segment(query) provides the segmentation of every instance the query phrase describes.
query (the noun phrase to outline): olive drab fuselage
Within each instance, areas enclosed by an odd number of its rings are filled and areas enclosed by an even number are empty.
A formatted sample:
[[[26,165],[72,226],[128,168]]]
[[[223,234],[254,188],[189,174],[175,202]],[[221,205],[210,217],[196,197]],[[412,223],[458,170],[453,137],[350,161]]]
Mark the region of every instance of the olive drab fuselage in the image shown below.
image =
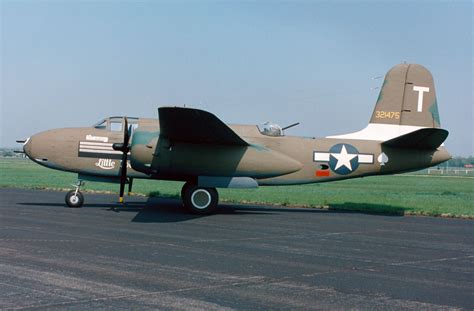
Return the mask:
[[[91,127],[55,129],[37,134],[22,142],[24,151],[30,159],[49,168],[78,173],[81,180],[120,182],[122,196],[124,183],[135,178],[184,181],[183,194],[188,205],[200,212],[199,208],[217,202],[216,188],[253,188],[259,186],[302,184],[333,181],[364,176],[391,174],[421,169],[441,163],[451,158],[443,144],[448,135],[448,131],[440,128],[440,119],[433,79],[430,72],[422,66],[414,64],[401,64],[394,67],[387,73],[369,123],[363,130],[354,133],[318,138],[287,136],[279,126],[266,122],[263,126],[249,125],[227,125],[210,112],[197,109],[176,107],[159,107],[158,119],[115,117],[108,118]],[[126,167],[121,164],[126,161]]]
[[[400,149],[382,146],[382,142],[350,139],[324,138],[312,138],[289,136],[269,137],[260,133],[257,126],[239,125],[229,126],[239,135],[249,142],[249,146],[221,146],[200,144],[178,143],[171,145],[167,142],[159,144],[159,121],[151,119],[140,119],[132,135],[131,154],[129,164],[129,176],[136,178],[164,179],[185,181],[200,176],[226,176],[255,178],[259,185],[285,185],[311,183],[329,181],[380,174],[390,174],[433,166],[448,159],[449,155],[444,147],[428,151]],[[122,141],[121,133],[114,133],[107,129],[96,129],[92,127],[80,128],[58,129],[37,134],[29,139],[24,148],[27,155],[33,160],[40,164],[51,168],[93,176],[117,177],[121,161],[118,153],[112,151],[110,145]],[[336,166],[345,159],[337,160],[343,146],[347,153],[346,158],[352,157],[347,163]]]

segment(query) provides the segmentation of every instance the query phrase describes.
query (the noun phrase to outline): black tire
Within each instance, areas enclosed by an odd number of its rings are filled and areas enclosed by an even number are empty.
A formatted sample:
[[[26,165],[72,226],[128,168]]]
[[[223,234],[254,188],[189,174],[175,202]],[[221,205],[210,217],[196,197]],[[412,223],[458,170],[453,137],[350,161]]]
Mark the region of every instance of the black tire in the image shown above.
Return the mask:
[[[185,193],[187,188],[190,188],[188,187],[195,185],[189,182],[186,182],[183,186],[181,190],[181,198],[183,201],[184,204]]]
[[[81,192],[79,192],[78,190],[77,195],[75,190],[72,190],[68,192],[65,197],[65,201],[68,206],[72,208],[81,208],[84,202],[84,198]]]
[[[186,209],[190,212],[194,214],[206,215],[212,213],[217,208],[218,204],[218,191],[214,188],[205,188],[199,187],[195,185],[191,185],[185,189],[184,194],[183,202]]]

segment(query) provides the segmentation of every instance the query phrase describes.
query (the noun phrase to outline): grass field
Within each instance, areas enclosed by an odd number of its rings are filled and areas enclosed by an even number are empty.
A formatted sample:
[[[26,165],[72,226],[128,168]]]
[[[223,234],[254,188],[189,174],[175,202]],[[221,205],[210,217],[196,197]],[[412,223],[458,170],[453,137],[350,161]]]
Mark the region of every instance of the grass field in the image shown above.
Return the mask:
[[[368,213],[393,214],[401,215],[405,214],[474,218],[474,205],[473,201],[474,178],[466,177],[446,177],[411,175],[399,175],[395,176],[379,176],[328,183],[297,186],[277,187],[264,187],[249,190],[219,189],[220,201],[242,203],[253,203],[272,204],[290,206],[302,206],[312,208],[325,208],[336,210],[354,211]],[[0,158],[0,187],[36,188],[41,189],[73,189],[70,185],[76,181],[77,174],[56,171],[42,167],[29,160]],[[176,182],[141,180],[135,180],[133,192],[137,194],[179,198],[182,183]],[[91,183],[87,183],[83,190],[92,191],[118,192],[118,184],[102,183]]]

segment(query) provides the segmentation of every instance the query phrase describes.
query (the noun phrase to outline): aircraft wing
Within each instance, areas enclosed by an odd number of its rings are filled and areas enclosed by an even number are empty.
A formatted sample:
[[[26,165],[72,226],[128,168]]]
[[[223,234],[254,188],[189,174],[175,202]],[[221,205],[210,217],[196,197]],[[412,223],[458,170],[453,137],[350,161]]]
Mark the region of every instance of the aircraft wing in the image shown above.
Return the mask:
[[[415,131],[392,139],[384,142],[383,141],[383,145],[391,147],[402,148],[425,149],[436,149],[444,142],[447,137],[449,133],[447,130],[436,128],[424,128]]]
[[[166,138],[174,142],[192,143],[199,144],[233,145],[244,146],[250,145],[246,142],[230,128],[213,114],[199,109],[176,107],[160,107],[158,110],[160,126],[160,137]]]

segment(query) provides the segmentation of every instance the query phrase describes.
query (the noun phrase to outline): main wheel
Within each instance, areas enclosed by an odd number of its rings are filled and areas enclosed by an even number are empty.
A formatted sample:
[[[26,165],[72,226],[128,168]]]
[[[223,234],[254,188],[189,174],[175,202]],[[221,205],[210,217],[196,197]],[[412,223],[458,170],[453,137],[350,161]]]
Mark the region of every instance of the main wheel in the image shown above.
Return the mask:
[[[200,214],[209,214],[213,212],[217,208],[218,202],[218,194],[216,188],[203,188],[193,185],[191,185],[185,188],[183,200],[184,205],[191,213]]]
[[[181,198],[183,201],[184,204],[185,193],[188,187],[189,188],[191,186],[195,185],[194,184],[189,182],[185,182],[185,183],[182,188],[181,191]]]
[[[84,198],[81,192],[77,191],[77,195],[75,190],[72,190],[68,192],[65,197],[65,201],[68,206],[72,208],[77,208],[82,207],[82,206],[84,202]]]

